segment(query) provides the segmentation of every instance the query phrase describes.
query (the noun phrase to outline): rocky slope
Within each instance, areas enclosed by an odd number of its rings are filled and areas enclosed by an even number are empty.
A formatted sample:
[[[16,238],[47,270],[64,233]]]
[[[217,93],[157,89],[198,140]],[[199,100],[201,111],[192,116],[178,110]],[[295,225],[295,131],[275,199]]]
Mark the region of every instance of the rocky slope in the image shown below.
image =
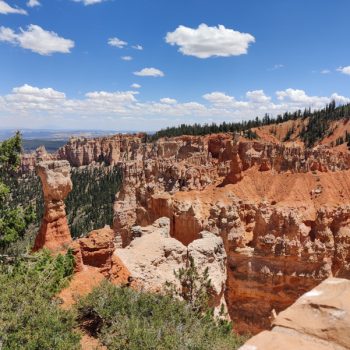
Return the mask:
[[[331,349],[344,350],[350,348],[350,323],[349,312],[350,280],[335,278],[329,278],[312,290],[302,296],[290,307],[281,313],[273,319],[273,327],[272,331],[265,331],[250,339],[240,350],[271,350],[284,349],[327,350]]]
[[[346,151],[340,151],[322,145],[310,150],[295,142],[282,143],[278,139],[249,141],[231,134],[218,134],[200,137],[185,136],[159,140],[154,143],[143,143],[143,135],[121,136],[89,140],[72,140],[52,158],[67,159],[73,167],[102,161],[108,164],[116,164],[123,170],[124,178],[122,189],[115,197],[113,235],[115,255],[123,262],[130,274],[138,280],[156,289],[175,266],[182,266],[184,258],[195,244],[201,246],[202,232],[207,231],[221,239],[227,256],[224,276],[225,284],[218,293],[223,295],[230,315],[239,331],[257,332],[269,327],[269,317],[273,309],[278,312],[289,306],[302,295],[330,276],[350,278],[350,154]],[[163,217],[170,219],[169,233],[163,234],[164,228],[155,228],[156,233],[149,234],[149,229],[155,221]],[[81,241],[80,246],[90,252],[84,257],[91,265],[95,260],[94,254],[89,251],[94,248]],[[200,264],[213,259],[211,255],[203,255]],[[217,265],[221,258],[216,256],[214,260]],[[172,247],[169,252],[168,244],[171,240]]]
[[[233,140],[231,135],[215,135],[201,138],[177,138],[159,143],[154,147],[172,147],[173,152],[168,152],[166,157],[133,162],[126,165],[124,184],[115,203],[115,214],[114,229],[122,246],[128,246],[136,236],[132,228],[136,225],[146,226],[162,216],[170,218],[170,235],[187,246],[198,238],[201,231],[206,230],[222,237],[228,257],[225,297],[229,312],[238,330],[256,332],[269,326],[269,318],[272,309],[280,311],[292,304],[299,296],[312,288],[322,280],[332,275],[344,277],[349,277],[349,248],[350,190],[349,153],[337,153],[322,147],[312,150],[305,150],[301,147],[241,140]],[[182,146],[175,147],[175,142]]]

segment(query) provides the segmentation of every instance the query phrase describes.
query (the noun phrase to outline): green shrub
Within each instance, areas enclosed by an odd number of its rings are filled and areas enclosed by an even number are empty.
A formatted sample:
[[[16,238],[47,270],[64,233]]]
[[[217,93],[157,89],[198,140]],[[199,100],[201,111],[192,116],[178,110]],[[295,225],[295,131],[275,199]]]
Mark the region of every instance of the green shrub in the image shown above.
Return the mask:
[[[117,287],[105,281],[89,295],[79,302],[77,308],[79,322],[88,333],[99,338],[102,343],[109,349],[137,350],[141,349],[145,350],[152,349],[157,350],[194,349],[198,350],[213,349],[237,349],[242,343],[242,339],[233,333],[231,327],[227,327],[227,323],[214,320],[212,316],[208,314],[201,315],[193,311],[190,304],[175,299],[169,296],[136,291],[129,288]]]
[[[53,350],[79,349],[79,337],[73,330],[75,324],[73,312],[68,312],[61,309],[58,304],[58,300],[54,298],[55,294],[64,287],[73,271],[73,256],[71,252],[64,256],[51,257],[47,251],[28,257],[12,265],[0,265],[0,342],[3,350]]]

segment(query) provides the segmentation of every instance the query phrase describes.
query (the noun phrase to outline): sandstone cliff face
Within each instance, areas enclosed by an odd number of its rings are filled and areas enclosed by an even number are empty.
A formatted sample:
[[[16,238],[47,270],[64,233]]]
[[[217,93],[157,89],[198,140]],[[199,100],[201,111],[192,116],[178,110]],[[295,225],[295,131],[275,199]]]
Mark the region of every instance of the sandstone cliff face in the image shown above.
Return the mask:
[[[71,138],[67,144],[58,150],[57,155],[58,159],[64,159],[69,161],[72,166],[77,167],[90,164],[95,162],[99,163],[103,162],[109,165],[115,165],[118,161],[136,160],[140,154],[143,135],[117,135],[109,137],[97,138],[90,139],[84,138]]]
[[[71,242],[71,237],[67,221],[64,200],[72,189],[72,183],[70,177],[70,164],[66,161],[61,161],[57,162],[53,161],[45,161],[37,164],[37,171],[42,183],[44,198],[44,215],[39,232],[35,241],[34,250],[38,250],[42,248],[47,248],[53,251],[60,251]]]
[[[238,330],[256,332],[269,327],[268,318],[274,308],[278,312],[289,306],[301,295],[329,276],[350,277],[350,157],[348,152],[338,152],[322,146],[308,151],[296,144],[285,144],[243,140],[230,134],[218,134],[201,137],[186,136],[160,140],[152,144],[142,142],[142,135],[118,135],[114,137],[86,140],[74,139],[54,156],[69,161],[72,166],[79,166],[99,162],[118,165],[122,168],[124,176],[123,186],[116,196],[113,227],[117,254],[136,279],[146,284],[147,288],[159,289],[163,282],[162,278],[171,275],[174,266],[180,266],[193,245],[201,245],[202,231],[208,231],[222,239],[227,256],[224,288],[216,294],[223,295],[230,314]],[[155,221],[165,216],[170,219],[169,236],[161,234],[164,228],[156,228],[157,235],[148,232]],[[80,259],[95,261],[101,258],[94,255],[89,244],[81,242]],[[213,261],[211,253],[198,258],[202,266],[205,261]],[[108,256],[112,250],[101,246],[101,252],[106,251]],[[106,271],[110,270],[109,257],[102,265],[109,266]],[[138,256],[138,251],[153,252],[148,254]]]
[[[239,331],[257,332],[269,327],[269,317],[273,308],[280,312],[291,304],[300,296],[331,275],[349,277],[349,222],[350,190],[349,155],[345,153],[334,153],[331,149],[320,147],[310,151],[298,147],[233,139],[231,135],[214,135],[200,138],[176,138],[159,142],[152,147],[164,157],[125,164],[124,171],[125,177],[123,187],[116,197],[114,227],[120,246],[128,246],[136,236],[132,228],[136,225],[146,226],[164,215],[170,219],[170,235],[187,246],[200,237],[200,231],[207,230],[222,237],[228,257],[225,297],[230,315]]]
[[[280,313],[273,321],[274,328],[270,331],[265,331],[250,339],[240,350],[275,350],[279,349],[322,350],[337,349],[341,350],[350,348],[350,307],[349,303],[350,291],[350,280],[335,278],[329,278],[312,290],[302,296],[290,307],[286,310]]]
[[[54,160],[57,158],[55,154],[49,154],[46,150],[44,146],[42,146],[38,148],[34,152],[27,154],[22,154],[21,157],[21,166],[20,168],[22,173],[27,173],[35,170],[36,164],[40,163],[41,161],[45,161]]]

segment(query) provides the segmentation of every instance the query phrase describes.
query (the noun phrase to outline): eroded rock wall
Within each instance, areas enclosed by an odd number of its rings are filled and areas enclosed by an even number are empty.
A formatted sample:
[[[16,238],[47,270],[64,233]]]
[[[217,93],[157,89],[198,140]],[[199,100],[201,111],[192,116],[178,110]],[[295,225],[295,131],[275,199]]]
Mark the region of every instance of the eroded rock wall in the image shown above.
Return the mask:
[[[275,317],[272,321],[273,327],[272,331],[265,331],[250,339],[240,350],[272,350],[283,349],[318,350],[325,350],[334,349],[341,350],[350,349],[350,308],[349,304],[350,290],[350,281],[346,279],[333,278],[329,278],[315,288],[301,296],[293,305]]]
[[[219,295],[223,295],[230,314],[238,330],[256,332],[269,327],[268,319],[273,309],[278,312],[289,306],[301,295],[329,276],[350,277],[350,158],[348,152],[336,152],[326,146],[308,150],[292,143],[288,145],[244,140],[229,134],[219,134],[200,137],[185,136],[159,140],[154,143],[143,143],[143,135],[118,135],[114,137],[86,140],[73,140],[57,153],[57,157],[67,159],[73,167],[101,162],[120,165],[124,176],[123,185],[114,203],[113,243],[130,273],[136,276],[148,276],[149,288],[159,288],[163,281],[157,281],[156,269],[162,269],[165,277],[174,266],[182,266],[184,257],[193,246],[203,242],[202,232],[207,230],[221,239],[227,255],[225,276],[226,282]],[[159,234],[153,242],[146,229],[162,216],[169,219],[169,238]],[[81,259],[99,259],[105,250],[110,256],[111,248],[101,248],[97,258],[88,246],[94,240],[93,235],[89,244],[82,242],[79,252]],[[213,256],[203,254],[199,264],[213,260]],[[111,268],[109,257],[100,267],[108,266],[106,274]],[[148,258],[146,251],[153,252],[157,259]],[[146,253],[137,260],[137,252],[142,250]],[[165,242],[174,242],[168,248]]]
[[[329,276],[349,277],[349,230],[350,186],[349,155],[345,153],[334,153],[331,149],[319,147],[311,151],[298,147],[232,139],[232,135],[215,135],[202,138],[203,146],[183,157],[179,153],[182,147],[172,145],[175,153],[164,152],[170,158],[145,161],[139,164],[131,161],[125,169],[125,179],[122,190],[116,196],[114,228],[121,246],[128,246],[136,236],[131,227],[137,225],[146,226],[164,215],[170,219],[170,235],[187,246],[198,239],[201,231],[206,230],[222,237],[228,257],[225,297],[229,312],[238,330],[256,332],[269,327],[269,317],[273,309],[280,311],[289,306],[301,295]],[[200,142],[196,138],[182,142]]]

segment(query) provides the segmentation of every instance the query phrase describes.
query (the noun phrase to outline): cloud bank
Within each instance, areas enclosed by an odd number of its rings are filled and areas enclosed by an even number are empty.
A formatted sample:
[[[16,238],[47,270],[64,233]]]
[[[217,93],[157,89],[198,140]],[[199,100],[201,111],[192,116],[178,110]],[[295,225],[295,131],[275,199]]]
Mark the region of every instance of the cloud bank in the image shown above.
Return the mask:
[[[120,128],[120,122],[124,121],[130,128],[132,121],[136,121],[135,128],[149,130],[182,123],[228,122],[246,120],[268,113],[275,116],[286,111],[293,111],[306,108],[317,109],[322,108],[333,99],[339,104],[350,103],[350,98],[334,93],[329,96],[315,96],[309,95],[303,90],[290,88],[278,91],[272,96],[267,96],[263,90],[246,91],[245,98],[240,99],[220,91],[215,91],[205,94],[197,101],[180,102],[171,97],[165,97],[157,101],[143,101],[139,99],[139,91],[97,91],[87,92],[82,99],[70,99],[65,93],[51,88],[40,88],[25,84],[15,88],[8,94],[0,96],[0,120],[10,124],[11,119],[18,121],[22,127],[30,120],[43,123],[59,118],[64,125],[70,125],[68,119],[75,125],[81,125],[83,119],[86,127],[97,127],[102,129],[114,124]],[[139,88],[138,84],[133,84],[132,88]],[[31,127],[36,126],[31,122]]]

